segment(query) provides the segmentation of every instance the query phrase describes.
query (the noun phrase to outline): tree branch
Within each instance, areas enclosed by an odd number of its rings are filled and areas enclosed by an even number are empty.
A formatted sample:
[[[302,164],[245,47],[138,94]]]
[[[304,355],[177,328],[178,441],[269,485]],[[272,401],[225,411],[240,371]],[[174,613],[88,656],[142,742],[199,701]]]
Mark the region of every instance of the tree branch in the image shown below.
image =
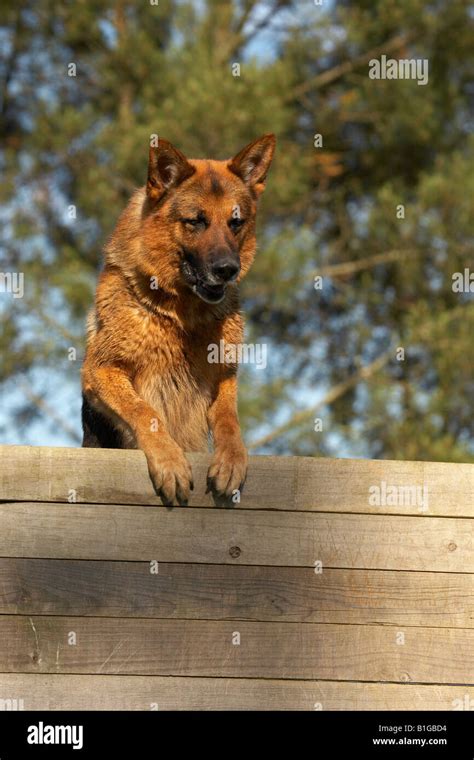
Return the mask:
[[[258,0],[247,0],[244,10],[242,14],[238,20],[237,24],[235,28],[235,33],[238,38],[240,38],[244,27],[255,7]]]
[[[21,9],[18,9],[16,14],[12,32],[13,38],[10,54],[5,64],[5,73],[2,88],[2,100],[0,110],[2,117],[6,116],[9,99],[9,87],[13,75],[16,62],[19,52],[19,42],[18,42],[22,24],[21,21]]]
[[[82,336],[76,336],[63,325],[57,321],[44,311],[42,307],[37,305],[35,308],[32,304],[31,309],[31,313],[36,308],[37,313],[47,326],[53,329],[67,342],[69,347],[74,347],[80,341]]]
[[[349,378],[334,386],[313,406],[306,410],[297,413],[288,421],[271,432],[263,436],[250,444],[248,449],[252,450],[265,445],[294,427],[308,420],[322,407],[332,403],[350,390],[362,380],[366,380],[370,378],[386,365],[394,355],[394,349],[393,344],[389,349],[369,364],[361,368]],[[474,303],[467,304],[461,304],[449,310],[436,315],[433,319],[421,322],[414,332],[414,337],[418,340],[422,339],[429,340],[431,329],[444,320],[450,322],[460,316],[465,316],[467,312],[474,310]]]
[[[337,65],[334,67],[319,74],[314,78],[303,83],[286,96],[286,101],[290,101],[301,96],[312,89],[318,89],[340,78],[367,63],[373,58],[385,53],[389,53],[406,45],[410,39],[410,35],[398,34],[388,40],[384,43],[350,60]]]
[[[263,436],[250,444],[249,449],[251,450],[265,445],[289,430],[311,418],[320,408],[332,403],[337,399],[344,395],[362,380],[368,379],[388,363],[393,356],[393,349],[391,348],[369,364],[361,368],[349,378],[342,382],[334,386],[313,406],[306,410],[297,413],[288,421],[271,432]]]
[[[290,4],[290,0],[275,0],[266,14],[253,27],[247,34],[243,34],[243,27],[248,17],[248,15],[242,24],[242,18],[239,23],[240,31],[237,32],[227,55],[235,55],[240,47],[249,43],[262,29],[266,27],[274,15]]]
[[[338,264],[323,266],[315,271],[315,276],[324,276],[333,277],[350,275],[363,270],[374,267],[381,263],[388,263],[400,260],[411,254],[418,253],[416,249],[394,249],[389,251],[353,261],[345,262]]]
[[[72,438],[75,443],[79,444],[81,443],[81,439],[75,428],[71,427],[43,398],[35,393],[28,381],[23,378],[18,380],[18,382],[26,397],[45,415],[49,417],[68,435]]]
[[[314,276],[321,276],[334,277],[351,275],[360,271],[374,267],[382,263],[389,263],[401,260],[410,255],[417,255],[421,253],[420,248],[408,248],[406,249],[394,249],[378,254],[351,261],[321,267],[315,270]],[[458,253],[462,255],[468,250],[472,251],[471,247],[460,244],[457,248]]]

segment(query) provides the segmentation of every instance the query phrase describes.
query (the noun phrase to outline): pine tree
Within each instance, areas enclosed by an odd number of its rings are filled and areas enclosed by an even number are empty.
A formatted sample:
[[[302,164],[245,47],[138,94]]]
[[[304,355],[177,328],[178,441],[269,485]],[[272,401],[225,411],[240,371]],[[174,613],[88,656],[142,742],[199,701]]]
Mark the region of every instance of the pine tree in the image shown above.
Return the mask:
[[[79,441],[79,368],[84,345],[84,317],[92,301],[104,243],[134,187],[144,183],[150,134],[165,136],[191,157],[225,158],[262,132],[276,132],[279,146],[261,207],[257,261],[242,290],[248,323],[247,341],[268,345],[267,369],[241,367],[241,415],[248,440],[260,452],[463,461],[474,459],[471,405],[474,387],[471,348],[474,323],[472,293],[453,289],[453,275],[469,268],[473,190],[470,74],[473,7],[462,0],[392,0],[306,4],[292,0],[146,3],[85,0],[81,3],[29,0],[21,5],[4,1],[1,11],[0,116],[3,219],[1,272],[24,272],[24,298],[0,293],[3,441],[8,442],[45,442],[70,443]],[[369,62],[384,55],[397,59],[428,59],[429,81],[369,78]]]

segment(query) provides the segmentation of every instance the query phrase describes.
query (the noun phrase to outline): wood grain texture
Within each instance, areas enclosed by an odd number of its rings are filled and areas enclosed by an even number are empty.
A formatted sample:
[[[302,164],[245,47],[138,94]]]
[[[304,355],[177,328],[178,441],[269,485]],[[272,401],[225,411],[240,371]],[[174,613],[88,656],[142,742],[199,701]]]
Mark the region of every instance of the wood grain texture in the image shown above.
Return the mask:
[[[180,562],[312,567],[319,560],[324,567],[462,572],[474,572],[473,521],[466,519],[331,514],[223,509],[174,508],[129,506],[32,503],[5,503],[0,505],[0,556],[87,559],[176,561]]]
[[[0,616],[0,672],[119,674],[273,678],[466,684],[474,684],[474,629],[408,628],[404,631],[394,626],[335,625],[290,623],[258,623],[227,621],[154,620],[144,619],[24,616]],[[73,632],[76,644],[69,644]],[[235,645],[237,633],[241,644]]]
[[[167,710],[398,710],[450,710],[471,709],[474,704],[474,686],[357,683],[348,682],[245,679],[143,676],[102,676],[23,674],[0,674],[0,700],[23,700],[23,710],[134,710],[147,711],[152,709]]]
[[[358,624],[385,623],[404,626],[474,627],[474,585],[472,577],[466,574],[325,569],[320,575],[309,568],[239,566],[159,563],[158,574],[150,573],[150,564],[145,562],[86,561],[2,558],[0,562],[0,614],[63,615],[205,619]]]
[[[474,465],[252,456],[248,481],[240,503],[225,509],[204,492],[209,456],[191,455],[197,487],[190,508],[165,509],[152,491],[143,452],[0,446],[0,709],[8,709],[8,699],[23,699],[23,709],[153,709],[378,709],[471,709],[474,702],[474,531]],[[380,484],[427,488],[428,508],[406,502],[376,506],[369,502],[369,489]],[[151,561],[159,561],[159,574],[150,572]],[[315,563],[322,563],[322,572],[315,572]]]
[[[396,505],[373,506],[369,502],[369,488],[382,484],[411,487],[426,486],[428,490],[428,515],[474,517],[474,464],[462,464],[372,460],[326,459],[295,457],[252,456],[250,460],[249,474],[240,505],[247,509],[269,509],[386,514],[420,514],[420,506],[403,503]],[[75,491],[77,502],[85,503],[160,504],[151,486],[143,453],[138,451],[11,446],[1,446],[0,451],[0,500],[67,502],[71,491]],[[207,468],[210,460],[208,455],[190,454],[189,458],[194,469],[196,487],[191,500],[191,506],[213,507],[212,496],[205,493]]]

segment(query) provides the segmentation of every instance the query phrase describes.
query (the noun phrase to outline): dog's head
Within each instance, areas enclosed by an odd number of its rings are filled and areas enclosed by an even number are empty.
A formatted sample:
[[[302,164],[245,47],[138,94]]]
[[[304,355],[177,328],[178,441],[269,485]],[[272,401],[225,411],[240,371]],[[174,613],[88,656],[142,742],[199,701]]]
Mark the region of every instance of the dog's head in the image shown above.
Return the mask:
[[[148,176],[146,190],[146,247],[149,258],[147,270],[165,278],[167,288],[179,291],[184,288],[207,303],[216,304],[223,300],[227,288],[240,280],[249,270],[255,254],[255,221],[258,198],[265,186],[266,176],[272,160],[275,146],[275,136],[270,134],[253,141],[229,161],[199,160],[188,159],[167,141],[160,139],[158,146],[150,149]]]

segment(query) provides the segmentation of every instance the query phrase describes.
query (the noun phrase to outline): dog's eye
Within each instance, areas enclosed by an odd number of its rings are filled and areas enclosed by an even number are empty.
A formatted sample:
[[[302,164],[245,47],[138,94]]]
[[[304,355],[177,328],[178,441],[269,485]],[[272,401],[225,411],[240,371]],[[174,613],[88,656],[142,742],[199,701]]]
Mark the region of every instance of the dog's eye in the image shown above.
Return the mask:
[[[199,218],[197,219],[181,219],[182,223],[185,224],[189,224],[190,227],[199,227],[200,224],[204,224],[204,220]]]
[[[233,219],[229,220],[228,225],[232,231],[237,232],[241,229],[244,223],[244,220],[240,218],[231,218]]]

